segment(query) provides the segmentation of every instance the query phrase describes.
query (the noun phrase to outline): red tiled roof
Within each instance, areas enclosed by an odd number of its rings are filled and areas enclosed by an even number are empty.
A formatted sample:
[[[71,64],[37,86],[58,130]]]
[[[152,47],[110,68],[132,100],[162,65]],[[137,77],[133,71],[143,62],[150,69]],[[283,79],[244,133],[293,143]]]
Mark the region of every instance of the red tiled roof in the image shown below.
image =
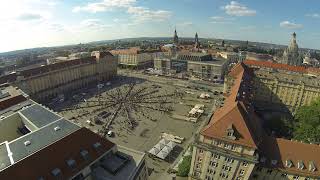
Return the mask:
[[[251,66],[256,66],[269,68],[285,70],[290,71],[304,73],[306,72],[306,67],[300,66],[295,66],[284,64],[276,63],[268,61],[260,61],[250,60],[246,60],[245,59],[244,64]]]
[[[70,178],[75,175],[80,171],[113,147],[115,146],[113,143],[85,128],[82,128],[54,143],[37,152],[18,162],[0,172],[0,179],[7,180],[13,180],[38,179],[42,177],[47,180],[55,180],[56,178],[50,172],[56,168],[61,169],[62,179],[66,179]],[[75,169],[71,169],[65,162],[70,159],[75,160],[76,164]],[[88,161],[84,160],[80,153],[81,150],[85,150],[88,151],[89,159]],[[93,144],[97,142],[101,144],[99,152],[93,148]]]
[[[240,144],[248,147],[257,148],[257,146],[260,142],[259,137],[263,131],[259,123],[259,119],[256,119],[255,115],[249,117],[248,114],[254,114],[253,109],[250,104],[245,103],[249,100],[245,99],[250,96],[247,81],[243,81],[243,78],[246,79],[250,78],[251,73],[249,69],[243,64],[239,63],[232,69],[229,75],[235,78],[234,84],[231,88],[230,95],[226,99],[223,107],[219,108],[215,113],[208,126],[204,128],[201,134],[208,137],[212,137],[220,139],[227,141],[231,141],[236,144]],[[231,125],[233,126],[239,135],[238,139],[232,140],[226,138],[227,130]]]
[[[263,146],[261,148],[262,153],[260,156],[266,157],[268,161],[260,164],[270,168],[278,168],[283,171],[292,173],[293,174],[302,174],[306,176],[320,177],[320,145],[302,143],[300,142],[287,140],[282,138],[275,138],[271,136],[264,138]],[[315,164],[316,170],[313,172],[309,171],[309,165],[312,160]],[[303,161],[304,167],[302,170],[297,168],[298,166],[298,161]],[[286,161],[289,160],[293,163],[292,167],[286,167]],[[271,162],[273,160],[277,160],[277,164],[272,166]]]

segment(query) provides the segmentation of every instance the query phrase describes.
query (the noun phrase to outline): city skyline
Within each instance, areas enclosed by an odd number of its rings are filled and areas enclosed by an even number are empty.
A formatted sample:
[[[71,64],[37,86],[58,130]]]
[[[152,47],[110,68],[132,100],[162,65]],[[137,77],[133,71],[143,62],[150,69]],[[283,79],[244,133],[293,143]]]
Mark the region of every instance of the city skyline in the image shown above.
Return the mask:
[[[94,41],[138,37],[171,37],[176,26],[179,37],[193,37],[196,31],[201,38],[211,38],[245,40],[286,45],[289,44],[290,36],[294,31],[298,34],[297,40],[300,47],[307,48],[320,49],[320,33],[316,32],[320,25],[320,12],[316,9],[320,4],[317,0],[312,0],[307,4],[300,0],[293,1],[285,0],[280,4],[273,0],[266,3],[256,2],[252,0],[233,1],[207,0],[200,1],[192,0],[166,0],[162,1],[120,0],[69,1],[53,0],[42,1],[38,0],[14,0],[1,3],[0,12],[0,22],[1,26],[0,33],[2,41],[0,45],[0,52],[37,47],[57,46],[62,45],[84,43]]]

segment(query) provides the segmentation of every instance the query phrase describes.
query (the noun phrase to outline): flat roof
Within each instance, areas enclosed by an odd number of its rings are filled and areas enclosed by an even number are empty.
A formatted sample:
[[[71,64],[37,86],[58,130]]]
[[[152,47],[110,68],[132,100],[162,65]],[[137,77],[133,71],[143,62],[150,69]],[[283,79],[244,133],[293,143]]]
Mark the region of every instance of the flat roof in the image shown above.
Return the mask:
[[[1,145],[0,143],[0,171],[11,164],[8,154],[7,147],[6,148],[6,143],[2,143]]]
[[[80,129],[80,127],[64,119],[61,119],[42,128],[27,134],[16,139],[10,142],[9,145],[10,151],[12,152],[12,156],[15,163],[16,162],[30,155],[51,144],[79,129]],[[29,145],[25,145],[25,144],[28,140],[30,143]],[[54,129],[58,126],[59,130]]]
[[[107,180],[123,180],[132,179],[136,173],[141,164],[144,159],[145,153],[134,150],[126,147],[118,146],[118,151],[117,153],[121,156],[126,157],[129,161],[125,163],[124,164],[124,160],[118,157],[117,158],[117,154],[114,154],[108,158],[114,160],[110,162],[107,158],[103,163],[108,167],[118,167],[118,166],[123,164],[124,166],[118,170],[117,174],[113,174],[110,172],[101,167],[96,168],[93,172],[94,172],[94,176],[98,177],[96,178],[102,177]]]
[[[32,123],[37,127],[40,128],[59,119],[61,119],[61,117],[54,113],[42,106],[38,104],[35,104],[19,112],[24,116]]]

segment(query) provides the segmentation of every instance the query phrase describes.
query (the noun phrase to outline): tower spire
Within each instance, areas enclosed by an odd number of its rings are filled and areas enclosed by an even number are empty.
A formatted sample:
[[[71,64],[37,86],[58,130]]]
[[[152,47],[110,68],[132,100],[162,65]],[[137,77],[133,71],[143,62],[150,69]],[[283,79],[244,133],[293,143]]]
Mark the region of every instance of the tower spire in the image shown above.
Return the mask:
[[[199,41],[198,34],[196,31],[195,38],[195,43],[194,48],[198,51],[200,47],[200,42]]]
[[[179,41],[178,34],[177,36],[176,26],[175,28],[173,40],[173,43],[176,45],[178,45]]]

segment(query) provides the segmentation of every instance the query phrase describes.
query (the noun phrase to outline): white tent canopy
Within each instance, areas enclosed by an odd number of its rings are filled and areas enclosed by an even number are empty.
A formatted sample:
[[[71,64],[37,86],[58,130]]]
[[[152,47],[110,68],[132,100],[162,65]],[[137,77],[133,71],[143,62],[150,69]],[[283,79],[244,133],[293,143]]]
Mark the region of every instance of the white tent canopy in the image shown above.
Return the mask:
[[[170,141],[166,146],[170,147],[172,150],[176,145],[177,144],[172,141]]]
[[[153,148],[149,150],[149,153],[153,155],[157,155],[160,151],[160,150],[154,147]]]
[[[172,150],[173,149],[167,146],[166,146],[160,151],[166,151],[164,152],[170,153]]]
[[[162,138],[159,142],[160,143],[165,144],[163,145],[167,145],[169,142],[170,141]]]
[[[165,151],[163,151],[161,150],[156,156],[162,159],[165,159],[169,153]]]
[[[159,143],[154,146],[156,148],[160,150],[164,147],[165,147],[165,144],[163,144],[159,142]]]

